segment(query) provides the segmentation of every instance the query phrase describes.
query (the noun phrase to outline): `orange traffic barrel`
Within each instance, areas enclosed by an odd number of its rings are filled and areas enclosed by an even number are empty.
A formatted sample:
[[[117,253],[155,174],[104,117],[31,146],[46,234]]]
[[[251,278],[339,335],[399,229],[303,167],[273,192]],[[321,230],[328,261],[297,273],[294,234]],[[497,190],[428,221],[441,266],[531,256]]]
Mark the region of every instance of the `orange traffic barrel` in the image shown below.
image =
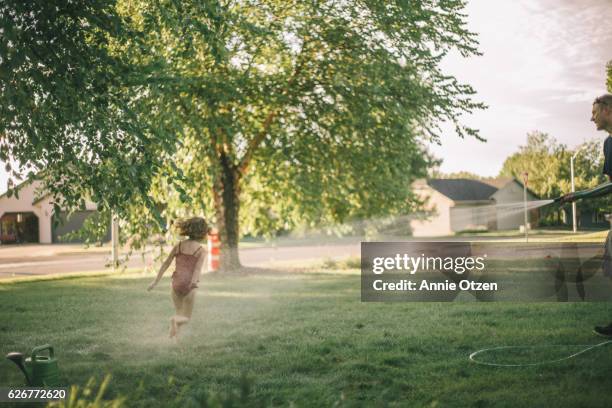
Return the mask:
[[[208,272],[213,272],[219,269],[220,243],[219,234],[217,229],[214,228],[210,230],[207,238],[208,256]]]

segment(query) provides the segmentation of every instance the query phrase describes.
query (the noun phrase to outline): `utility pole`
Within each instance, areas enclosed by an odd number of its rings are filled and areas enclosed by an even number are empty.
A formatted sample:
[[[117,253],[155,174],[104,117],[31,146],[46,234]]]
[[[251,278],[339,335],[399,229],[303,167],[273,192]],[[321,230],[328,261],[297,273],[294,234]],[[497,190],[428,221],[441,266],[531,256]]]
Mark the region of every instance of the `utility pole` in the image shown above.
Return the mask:
[[[115,214],[111,214],[111,244],[112,246],[111,251],[113,270],[114,271],[116,270],[118,265],[119,251],[119,231],[118,220]]]
[[[580,148],[571,156],[570,161],[571,183],[571,192],[573,193],[575,192],[574,171],[574,160],[583,148]],[[576,207],[576,201],[572,202],[572,217],[573,233],[577,233],[577,228]]]
[[[524,172],[523,174],[524,196],[524,226],[525,238],[525,242],[528,242],[528,221],[527,200],[527,190],[528,176],[528,172]]]

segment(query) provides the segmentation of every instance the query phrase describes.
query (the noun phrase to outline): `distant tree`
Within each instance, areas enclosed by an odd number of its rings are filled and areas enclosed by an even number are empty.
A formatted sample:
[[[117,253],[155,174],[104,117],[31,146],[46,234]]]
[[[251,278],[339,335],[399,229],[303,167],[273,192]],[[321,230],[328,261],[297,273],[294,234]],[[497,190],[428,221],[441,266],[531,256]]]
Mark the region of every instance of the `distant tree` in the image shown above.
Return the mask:
[[[574,163],[575,171],[575,180],[576,190],[587,189],[608,181],[608,177],[602,174],[604,162],[603,148],[601,139],[593,139],[578,146],[572,153],[578,152]],[[604,213],[610,213],[612,206],[612,197],[607,196],[596,199],[586,200],[582,200],[577,203],[577,208],[581,211],[586,211]]]
[[[537,195],[542,198],[556,197],[568,191],[569,181],[569,160],[571,153],[565,145],[558,143],[554,137],[539,131],[535,131],[527,134],[527,143],[519,147],[519,151],[508,157],[503,164],[499,176],[512,177],[522,180],[524,172],[528,172],[528,187]]]
[[[606,82],[606,84],[608,87],[608,92],[612,92],[612,61],[609,61],[607,66],[608,74],[608,78]]]
[[[570,157],[578,151],[574,163],[575,172],[574,177],[576,190],[591,188],[606,181],[602,174],[603,164],[603,158],[601,140],[596,139],[585,142],[571,150],[546,133],[536,131],[528,134],[527,139],[527,144],[519,147],[519,151],[506,159],[499,176],[514,177],[522,181],[522,175],[526,170],[529,174],[528,187],[541,198],[554,198],[571,191],[570,166]],[[609,209],[610,198],[601,198],[596,200],[581,201],[577,204],[580,210],[588,210],[603,211],[606,207]],[[552,206],[543,208],[544,215],[543,222],[560,222],[560,216],[559,207]]]
[[[143,97],[152,107],[151,118],[159,114],[171,115],[182,125],[181,148],[173,158],[184,177],[190,181],[184,189],[193,211],[204,213],[215,219],[221,233],[221,266],[229,269],[239,267],[238,240],[245,231],[256,234],[303,225],[334,223],[410,210],[414,203],[409,190],[410,180],[423,176],[431,160],[424,147],[426,141],[439,140],[438,123],[447,120],[454,123],[459,134],[478,136],[475,130],[460,125],[458,115],[483,107],[471,100],[473,90],[440,70],[439,61],[453,48],[465,56],[477,54],[475,36],[465,28],[464,1],[394,2],[371,0],[356,2],[274,0],[230,2],[188,1],[174,2],[124,1],[120,11],[145,41],[133,45],[140,50],[143,45],[152,58],[165,61],[164,76],[168,79]],[[169,204],[165,214],[170,218],[185,211],[180,194],[174,194],[172,186],[160,181],[153,191],[158,200]],[[124,52],[131,53],[128,43]]]
[[[453,172],[449,173],[445,173],[437,171],[431,172],[431,178],[457,179],[461,179],[482,180],[487,178],[470,172],[466,171]]]

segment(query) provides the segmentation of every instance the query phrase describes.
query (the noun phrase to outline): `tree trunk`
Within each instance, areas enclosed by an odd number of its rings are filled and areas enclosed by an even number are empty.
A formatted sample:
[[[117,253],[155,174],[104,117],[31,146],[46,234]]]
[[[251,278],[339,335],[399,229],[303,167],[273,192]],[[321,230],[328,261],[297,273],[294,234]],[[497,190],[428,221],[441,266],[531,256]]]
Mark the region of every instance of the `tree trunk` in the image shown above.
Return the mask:
[[[241,267],[238,250],[239,236],[239,209],[240,205],[239,198],[240,189],[239,185],[240,179],[240,174],[224,154],[222,155],[219,162],[220,166],[213,191],[216,215],[220,241],[219,270],[223,272],[237,270]]]

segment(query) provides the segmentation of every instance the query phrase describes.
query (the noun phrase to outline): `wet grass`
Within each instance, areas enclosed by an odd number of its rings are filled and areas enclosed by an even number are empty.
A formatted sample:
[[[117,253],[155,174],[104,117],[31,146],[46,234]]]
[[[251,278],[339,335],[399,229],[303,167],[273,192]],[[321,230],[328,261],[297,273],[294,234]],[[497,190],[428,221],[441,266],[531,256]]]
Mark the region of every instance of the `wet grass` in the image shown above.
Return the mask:
[[[186,389],[222,394],[240,387],[245,376],[251,384],[250,401],[266,406],[342,406],[535,407],[609,407],[612,372],[612,347],[603,347],[568,361],[547,366],[523,368],[482,367],[469,362],[468,355],[475,350],[496,345],[593,344],[602,340],[591,335],[591,326],[611,320],[612,310],[607,304],[413,303],[360,303],[359,275],[353,270],[318,270],[287,273],[275,272],[226,277],[204,277],[192,321],[178,346],[166,338],[168,318],[172,312],[168,279],[150,294],[144,290],[151,277],[113,276],[34,282],[0,284],[0,352],[21,351],[46,342],[54,345],[65,383],[84,386],[92,376],[101,381],[107,373],[113,375],[106,392],[107,398],[125,396],[129,407],[167,407]],[[11,362],[0,361],[0,386],[22,385],[22,377]]]

